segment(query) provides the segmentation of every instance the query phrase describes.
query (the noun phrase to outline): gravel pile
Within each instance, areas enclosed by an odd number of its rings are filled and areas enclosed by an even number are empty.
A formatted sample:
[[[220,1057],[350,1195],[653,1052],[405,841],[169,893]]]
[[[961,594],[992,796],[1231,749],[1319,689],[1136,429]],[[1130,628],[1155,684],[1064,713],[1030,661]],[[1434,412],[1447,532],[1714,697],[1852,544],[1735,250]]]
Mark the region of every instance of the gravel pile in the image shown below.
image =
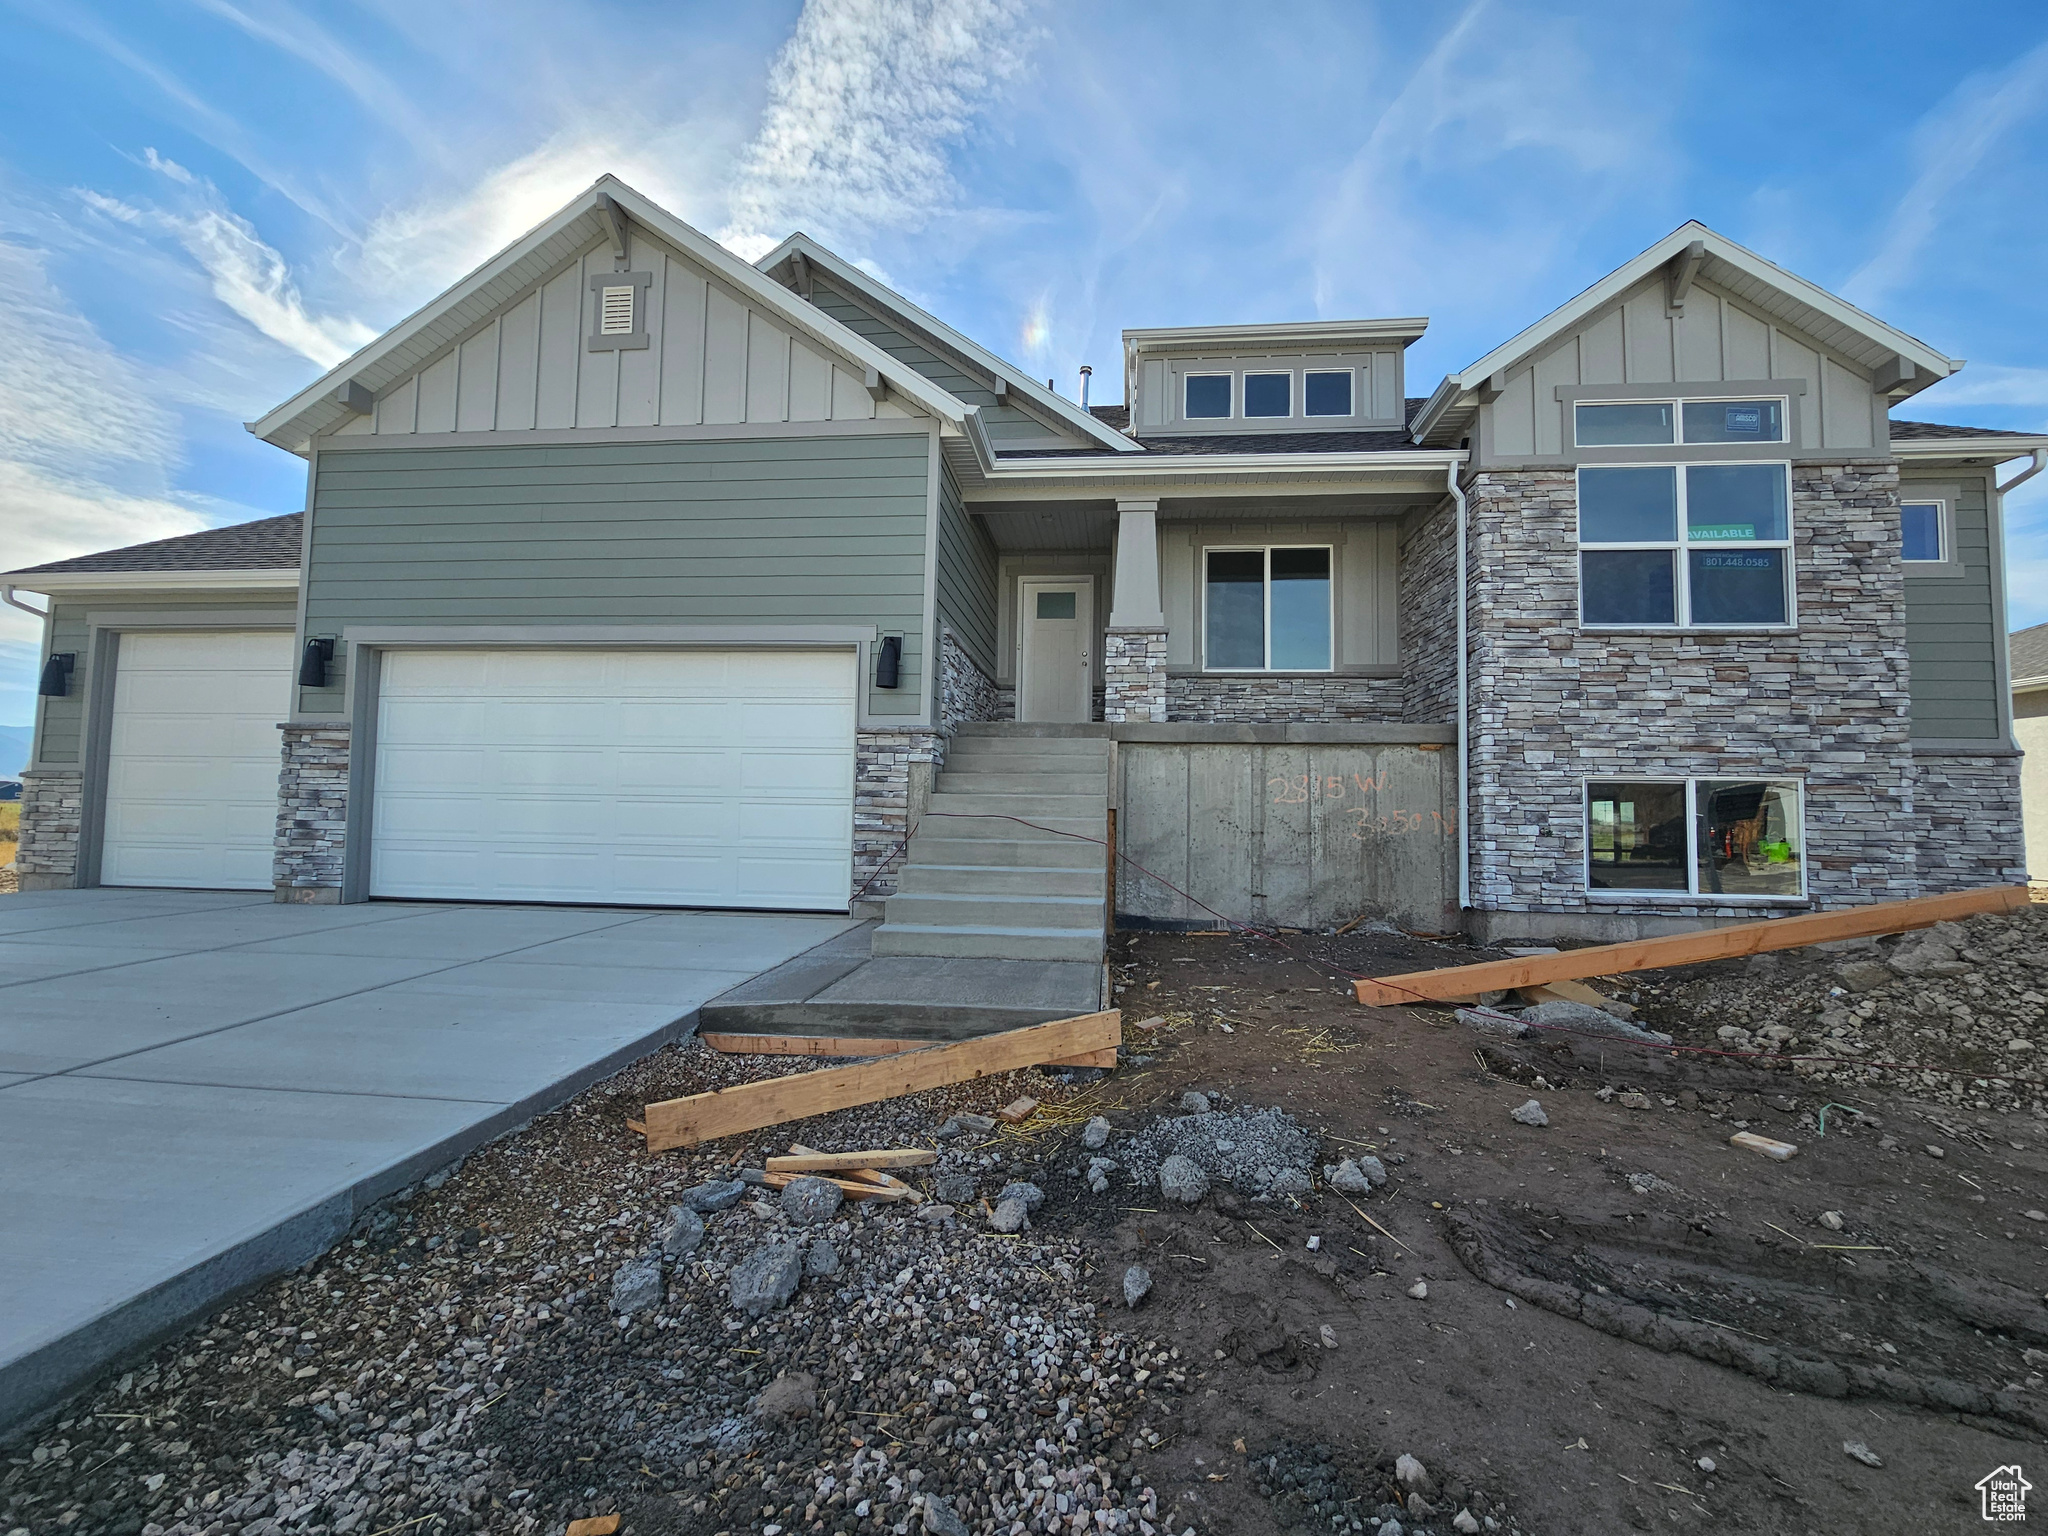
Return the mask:
[[[1316,1140],[1283,1110],[1240,1105],[1233,1109],[1206,1107],[1183,1115],[1160,1118],[1127,1135],[1112,1138],[1107,1150],[1117,1169],[1143,1187],[1160,1188],[1163,1169],[1170,1185],[1180,1170],[1166,1167],[1172,1159],[1183,1159],[1214,1184],[1230,1184],[1240,1195],[1255,1197],[1310,1191],[1317,1150]],[[1205,1095],[1190,1093],[1189,1100],[1208,1099]]]
[[[349,1239],[299,1273],[258,1288],[0,1453],[0,1533],[148,1536],[367,1536],[387,1530],[558,1533],[569,1518],[621,1511],[627,1531],[976,1532],[1089,1528],[1183,1536],[1129,1464],[1132,1448],[1158,1443],[1187,1371],[1120,1302],[1098,1319],[1082,1244],[1029,1226],[1008,1237],[992,1231],[982,1203],[1041,1176],[1030,1140],[974,1131],[942,1144],[940,1165],[908,1175],[927,1188],[944,1176],[961,1203],[819,1208],[763,1189],[699,1191],[797,1138],[820,1148],[925,1145],[950,1115],[983,1112],[1026,1093],[1054,1105],[1072,1091],[1055,1078],[1028,1071],[807,1121],[735,1146],[647,1157],[622,1123],[649,1100],[791,1071],[789,1059],[728,1057],[696,1049],[663,1051],[369,1216]],[[795,1254],[794,1290],[752,1313],[734,1304],[733,1279],[752,1261],[782,1249]]]
[[[2048,913],[2039,905],[2016,913],[1983,916],[1891,938],[1755,956],[1735,978],[1671,972],[1638,990],[1644,1009],[1666,1020],[1685,1020],[1723,1049],[1840,1058],[1840,1066],[1822,1062],[1794,1063],[1794,1070],[1817,1081],[1847,1087],[1874,1080],[1939,1103],[2001,1113],[2026,1112],[2048,1120],[2048,1069],[2042,1020],[2048,1013]],[[1949,1070],[1908,1072],[1861,1067],[1861,1059],[1915,1064]]]

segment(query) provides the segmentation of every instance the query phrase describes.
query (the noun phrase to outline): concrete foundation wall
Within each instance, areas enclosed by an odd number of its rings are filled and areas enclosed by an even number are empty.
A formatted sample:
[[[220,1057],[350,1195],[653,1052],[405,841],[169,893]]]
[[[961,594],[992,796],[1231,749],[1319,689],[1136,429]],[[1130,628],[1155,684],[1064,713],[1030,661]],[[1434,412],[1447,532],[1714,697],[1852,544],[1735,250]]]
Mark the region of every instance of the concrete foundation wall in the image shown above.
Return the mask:
[[[1455,867],[1455,761],[1447,728],[1396,726],[1124,726],[1117,727],[1118,851],[1153,874],[1119,860],[1116,896],[1118,922],[1128,926],[1215,927],[1218,920],[1165,882],[1235,920],[1295,927],[1324,927],[1369,912],[1406,925],[1445,932],[1457,926]]]

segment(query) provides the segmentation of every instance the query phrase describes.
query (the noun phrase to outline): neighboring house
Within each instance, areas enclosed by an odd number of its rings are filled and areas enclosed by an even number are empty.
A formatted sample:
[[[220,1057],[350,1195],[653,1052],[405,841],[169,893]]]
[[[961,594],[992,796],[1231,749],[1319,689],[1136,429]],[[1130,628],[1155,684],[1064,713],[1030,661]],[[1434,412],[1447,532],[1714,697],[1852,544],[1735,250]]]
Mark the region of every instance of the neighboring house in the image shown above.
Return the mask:
[[[2016,743],[2026,755],[2022,765],[2022,799],[2024,815],[2026,868],[2034,881],[2048,881],[2048,623],[2011,633],[2008,640],[2012,717]]]
[[[307,513],[8,575],[50,601],[46,671],[24,823],[24,884],[268,885],[292,901],[390,896],[836,909],[896,889],[878,951],[1099,955],[1106,807],[1123,855],[1114,906],[1128,921],[1324,923],[1366,910],[1487,935],[1621,934],[2018,880],[2019,775],[2005,686],[1998,465],[2048,450],[2048,438],[1891,420],[1890,409],[1961,364],[1693,223],[1417,399],[1404,360],[1427,322],[1408,318],[1126,331],[1123,405],[1083,410],[799,234],[751,266],[610,178],[250,429],[309,464]]]

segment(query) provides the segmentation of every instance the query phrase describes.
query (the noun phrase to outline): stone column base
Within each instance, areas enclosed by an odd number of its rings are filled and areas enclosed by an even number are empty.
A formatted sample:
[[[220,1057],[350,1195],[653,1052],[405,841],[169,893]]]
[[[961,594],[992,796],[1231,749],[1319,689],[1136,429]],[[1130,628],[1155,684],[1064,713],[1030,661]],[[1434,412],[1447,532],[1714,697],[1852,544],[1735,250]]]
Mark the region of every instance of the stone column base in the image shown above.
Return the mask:
[[[1105,633],[1103,659],[1104,697],[1103,718],[1108,723],[1167,721],[1166,665],[1167,635],[1163,628],[1113,627]]]
[[[852,896],[858,893],[864,902],[875,903],[893,893],[908,830],[928,801],[936,765],[944,760],[944,736],[931,730],[880,731],[863,729],[857,733]]]
[[[331,904],[341,901],[345,855],[350,742],[350,728],[346,723],[284,724],[273,876],[275,900],[288,903]]]
[[[83,816],[83,773],[76,769],[32,769],[24,772],[16,866],[20,891],[31,891],[73,888],[78,882],[78,858]]]

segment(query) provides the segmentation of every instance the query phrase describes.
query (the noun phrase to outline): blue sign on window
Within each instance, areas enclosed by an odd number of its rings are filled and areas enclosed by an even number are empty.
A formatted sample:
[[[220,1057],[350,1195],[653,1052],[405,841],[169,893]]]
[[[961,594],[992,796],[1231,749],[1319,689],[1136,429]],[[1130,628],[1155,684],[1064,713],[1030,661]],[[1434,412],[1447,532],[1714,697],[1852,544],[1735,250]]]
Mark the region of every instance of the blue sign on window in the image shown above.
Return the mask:
[[[1763,407],[1759,404],[1731,405],[1726,407],[1725,430],[1729,435],[1741,435],[1756,436],[1761,434],[1763,423]]]

